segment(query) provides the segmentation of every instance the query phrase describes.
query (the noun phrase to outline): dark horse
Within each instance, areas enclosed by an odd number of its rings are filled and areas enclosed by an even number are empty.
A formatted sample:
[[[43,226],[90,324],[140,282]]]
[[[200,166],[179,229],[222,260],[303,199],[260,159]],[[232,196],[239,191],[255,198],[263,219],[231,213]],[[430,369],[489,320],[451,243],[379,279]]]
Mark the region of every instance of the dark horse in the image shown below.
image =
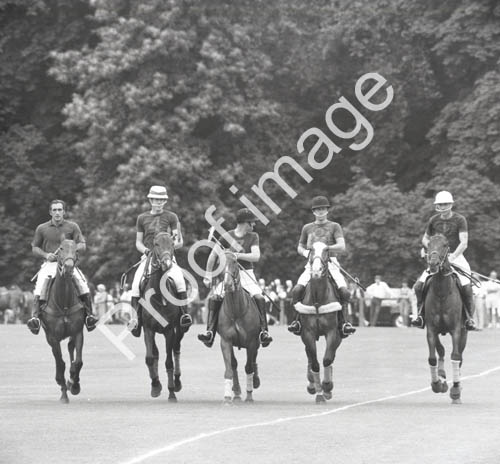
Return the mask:
[[[260,387],[260,380],[258,374],[257,357],[259,346],[260,320],[258,309],[254,300],[241,286],[240,279],[239,266],[235,254],[226,250],[225,255],[226,264],[225,265],[223,285],[225,294],[218,317],[218,332],[221,338],[221,347],[225,365],[225,375],[224,403],[228,404],[233,401],[241,401],[241,390],[237,370],[237,360],[234,353],[234,346],[246,349],[247,359],[245,366],[246,380],[246,402],[253,402],[253,389]]]
[[[175,393],[180,391],[182,387],[180,379],[181,374],[180,365],[180,346],[184,333],[180,325],[181,310],[175,303],[175,286],[171,279],[166,274],[173,264],[174,244],[173,240],[167,232],[161,232],[154,237],[153,262],[153,269],[145,284],[143,295],[139,302],[143,308],[143,324],[146,353],[145,362],[148,367],[151,380],[151,397],[158,397],[161,393],[162,385],[159,379],[158,370],[159,352],[155,340],[155,333],[163,334],[165,338],[167,359],[165,363],[168,380],[169,401],[173,402],[177,401]]]
[[[82,352],[84,339],[83,332],[85,313],[82,309],[82,304],[77,295],[73,280],[73,272],[77,258],[76,245],[74,241],[65,239],[61,243],[58,255],[58,263],[56,275],[50,284],[49,293],[46,306],[40,315],[41,324],[45,332],[47,341],[51,347],[56,363],[56,382],[60,385],[62,394],[60,400],[63,404],[69,402],[67,392],[68,388],[74,396],[80,393],[80,372],[83,365],[82,358]],[[65,363],[62,356],[60,342],[69,337],[68,348],[71,363],[70,372],[70,379],[66,383],[65,376]]]
[[[425,321],[427,328],[427,340],[429,351],[429,356],[428,360],[431,372],[432,390],[436,393],[443,393],[447,391],[446,374],[444,368],[444,360],[445,350],[438,336],[449,333],[452,338],[452,347],[451,360],[453,372],[453,385],[449,392],[452,402],[456,404],[461,402],[460,368],[462,363],[462,354],[465,348],[467,339],[467,331],[464,325],[463,314],[463,304],[457,280],[448,261],[449,246],[445,235],[438,234],[430,237],[427,253],[427,261],[431,276],[427,282],[428,287],[424,301],[425,311]],[[436,349],[439,357],[436,361]]]
[[[306,288],[303,303],[297,303],[295,307],[301,315],[302,328],[301,337],[304,344],[308,361],[307,374],[308,383],[307,390],[310,394],[316,394],[316,403],[322,403],[332,398],[333,382],[333,364],[337,350],[340,345],[342,339],[339,328],[337,311],[342,310],[332,280],[329,276],[328,267],[329,256],[325,243],[315,242],[312,247],[309,257],[311,268],[311,279]],[[321,383],[319,360],[318,362],[316,343],[320,336],[324,336],[326,340],[326,349],[323,359],[324,379]]]

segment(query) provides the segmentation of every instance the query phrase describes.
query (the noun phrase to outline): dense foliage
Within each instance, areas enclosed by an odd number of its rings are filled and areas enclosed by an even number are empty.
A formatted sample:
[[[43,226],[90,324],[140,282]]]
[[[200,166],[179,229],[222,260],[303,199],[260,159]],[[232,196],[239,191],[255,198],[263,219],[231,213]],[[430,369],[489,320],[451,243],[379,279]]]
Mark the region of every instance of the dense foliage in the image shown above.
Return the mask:
[[[258,226],[263,256],[257,272],[265,278],[297,278],[304,261],[295,253],[301,226],[312,219],[308,206],[311,196],[325,193],[334,204],[331,217],[343,224],[349,251],[340,261],[367,284],[378,271],[394,286],[405,276],[413,280],[421,269],[419,246],[425,223],[433,212],[432,198],[436,191],[448,188],[456,197],[456,210],[468,216],[470,231],[468,257],[473,267],[483,274],[500,265],[496,233],[500,225],[500,138],[500,7],[495,0],[369,0],[307,1],[143,0],[44,1],[4,0],[0,2],[0,108],[1,204],[0,282],[25,284],[36,268],[29,247],[35,225],[47,219],[48,202],[60,196],[71,204],[71,215],[81,224],[90,247],[81,266],[93,280],[112,281],[139,256],[134,247],[135,217],[147,207],[145,195],[151,183],[168,185],[171,207],[181,218],[187,247],[178,256],[184,264],[189,246],[207,235],[206,209],[213,204],[231,227],[243,193],[268,215],[270,224]],[[295,146],[300,135],[311,126],[328,132],[324,112],[343,95],[364,114],[375,130],[370,146],[357,152],[347,148],[352,141],[335,140],[343,149],[324,170],[313,171]],[[276,216],[250,190],[283,154],[293,157],[314,179],[308,184],[289,167],[280,171],[298,195],[292,199],[270,181],[265,189],[283,211]],[[360,107],[354,94],[355,81],[366,72],[379,72],[394,89],[394,100],[387,109],[375,113]],[[345,130],[352,128],[352,118],[345,112],[337,112],[337,122]],[[228,190],[234,184],[240,189],[236,196]]]

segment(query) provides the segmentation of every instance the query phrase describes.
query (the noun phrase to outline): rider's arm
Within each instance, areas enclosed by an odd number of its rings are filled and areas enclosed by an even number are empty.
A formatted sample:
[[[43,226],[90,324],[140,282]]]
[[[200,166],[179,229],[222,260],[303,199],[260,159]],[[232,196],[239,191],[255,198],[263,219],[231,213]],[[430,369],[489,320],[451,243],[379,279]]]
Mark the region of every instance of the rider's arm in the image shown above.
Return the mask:
[[[145,246],[143,242],[144,234],[143,232],[137,232],[136,235],[136,249],[142,254],[143,254],[148,250]]]
[[[336,243],[337,244],[328,246],[328,249],[333,252],[336,253],[340,253],[345,252],[346,248],[345,243],[345,241],[343,237],[340,237],[336,239]]]
[[[35,256],[40,257],[44,259],[47,259],[51,253],[48,253],[44,251],[40,248],[35,246],[32,246],[32,251]]]
[[[235,253],[235,255],[239,261],[240,260],[251,262],[258,262],[260,258],[260,249],[258,245],[252,245],[251,248],[251,252],[249,253]]]
[[[468,232],[459,232],[459,244],[456,249],[450,256],[452,260],[458,256],[460,256],[467,249],[468,243]]]
[[[78,224],[74,223],[73,239],[76,243],[76,251],[78,252],[87,250],[86,249],[86,244],[85,239]]]
[[[35,256],[40,257],[47,260],[50,258],[51,261],[55,261],[56,257],[53,253],[45,252],[41,247],[43,243],[42,231],[40,226],[38,226],[35,232],[34,238],[32,242],[32,251]]]
[[[422,244],[425,249],[429,248],[428,247],[430,237],[429,236],[427,232],[426,232],[423,237],[422,240]]]
[[[299,243],[297,250],[298,254],[307,258],[309,255],[309,250],[303,246],[303,245]]]

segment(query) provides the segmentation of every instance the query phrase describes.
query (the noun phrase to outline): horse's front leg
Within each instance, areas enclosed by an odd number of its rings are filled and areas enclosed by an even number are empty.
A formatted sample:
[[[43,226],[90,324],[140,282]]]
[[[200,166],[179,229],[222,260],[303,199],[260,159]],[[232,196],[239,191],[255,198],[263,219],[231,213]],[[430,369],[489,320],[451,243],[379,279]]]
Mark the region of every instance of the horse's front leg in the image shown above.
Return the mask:
[[[168,400],[170,402],[178,402],[175,394],[174,375],[173,349],[175,332],[173,328],[169,327],[165,333],[166,351],[166,357],[165,366],[167,374],[169,395]]]
[[[258,344],[253,342],[247,349],[247,361],[245,366],[246,380],[246,397],[245,402],[253,402],[253,391],[255,383],[254,378],[257,374],[255,369],[257,365],[256,360],[258,352]],[[260,386],[260,380],[259,383]]]
[[[432,391],[436,393],[443,393],[448,389],[446,381],[442,381],[439,377],[438,372],[438,368],[436,356],[436,346],[438,342],[438,335],[428,324],[427,329],[427,338],[429,353],[428,361],[430,369],[431,379],[431,383]]]
[[[232,381],[233,401],[238,402],[242,401],[241,400],[241,388],[237,369],[238,367],[238,363],[233,349],[232,354],[231,360],[232,376],[233,374]]]
[[[155,333],[150,329],[144,326],[144,338],[146,350],[145,362],[148,368],[151,381],[151,396],[156,397],[160,396],[162,390],[162,386],[159,380],[158,371],[158,360],[159,356],[158,349],[155,342]]]
[[[338,330],[335,327],[334,330],[330,330],[326,336],[326,347],[325,354],[323,359],[324,375],[324,379],[322,383],[322,387],[324,394],[325,398],[328,400],[332,398],[332,391],[334,386],[333,379],[333,363],[335,359],[336,351],[341,342],[341,338]]]
[[[70,379],[68,380],[67,387],[73,395],[78,395],[80,392],[80,372],[82,368],[83,364],[82,357],[84,337],[83,331],[78,332],[75,336],[71,337],[68,346],[70,353],[71,362],[70,373]],[[73,358],[74,352],[76,352],[76,356],[77,357]]]
[[[305,343],[306,354],[308,358],[308,369],[310,363],[310,370],[312,378],[312,383],[314,387],[314,391],[316,394],[316,403],[322,403],[326,401],[323,393],[320,376],[320,367],[319,362],[317,358],[317,354],[316,341],[313,334],[308,330],[303,330],[302,334],[302,338],[304,345]],[[308,387],[308,391],[313,391],[309,389],[310,385]],[[311,383],[311,381],[308,375],[308,379]]]
[[[67,387],[65,377],[65,363],[63,359],[61,349],[60,342],[55,340],[50,340],[47,336],[47,340],[51,347],[53,355],[55,359],[56,367],[56,374],[55,379],[57,383],[61,388],[61,393],[60,402],[64,404],[69,403],[69,399],[67,393]]]
[[[175,334],[173,350],[174,360],[174,391],[177,392],[181,391],[182,387],[182,384],[180,379],[181,375],[180,353],[181,344],[181,340],[184,336],[184,332],[180,328],[176,328],[174,334]]]
[[[441,343],[439,335],[437,335],[436,338],[436,348],[438,355],[438,377],[444,382],[446,379],[446,374],[444,365],[445,349],[442,343]],[[447,388],[447,383],[446,386]]]
[[[221,348],[225,365],[224,384],[224,404],[231,404],[232,402],[233,371],[232,364],[232,360],[234,356],[233,346],[232,346],[231,342],[224,340],[221,336]]]
[[[451,355],[452,373],[453,386],[450,390],[450,397],[452,400],[452,404],[461,404],[461,374],[460,370],[463,358],[462,357],[462,353],[465,347],[467,333],[465,329],[461,327],[457,327],[452,334],[452,351]]]

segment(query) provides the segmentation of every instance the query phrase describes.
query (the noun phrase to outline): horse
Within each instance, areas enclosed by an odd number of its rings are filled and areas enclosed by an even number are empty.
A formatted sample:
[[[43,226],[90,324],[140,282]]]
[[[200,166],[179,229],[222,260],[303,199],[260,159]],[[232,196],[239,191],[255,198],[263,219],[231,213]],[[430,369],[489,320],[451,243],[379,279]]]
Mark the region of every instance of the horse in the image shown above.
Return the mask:
[[[225,251],[225,263],[223,285],[225,295],[218,316],[217,330],[221,338],[221,348],[225,366],[224,381],[224,404],[229,404],[241,401],[241,388],[237,370],[238,364],[234,352],[234,347],[246,348],[246,362],[245,366],[246,380],[246,395],[245,402],[249,403],[253,402],[253,390],[260,386],[260,380],[258,372],[257,357],[259,347],[260,319],[258,309],[254,299],[241,287],[239,267],[235,254],[229,251]]]
[[[155,398],[161,395],[162,385],[159,379],[158,370],[159,352],[155,340],[155,333],[164,334],[166,347],[166,360],[165,364],[168,380],[169,402],[177,402],[175,393],[182,390],[180,362],[180,346],[185,331],[181,329],[180,322],[181,310],[174,302],[172,298],[175,294],[175,286],[170,278],[166,274],[173,264],[174,244],[172,237],[167,232],[160,232],[154,237],[153,258],[153,269],[145,283],[142,297],[139,302],[143,308],[143,327],[146,350],[145,362],[147,366],[151,380],[151,396]]]
[[[302,325],[301,338],[304,344],[308,362],[307,369],[307,391],[312,395],[316,394],[315,403],[323,403],[332,398],[333,382],[333,363],[342,339],[339,328],[337,311],[342,310],[333,282],[329,275],[328,267],[329,257],[327,246],[321,242],[316,242],[312,244],[309,260],[311,268],[311,279],[306,287],[303,301],[296,304],[295,309],[299,312]],[[317,355],[316,343],[320,336],[324,336],[326,341],[326,347],[323,359],[324,375],[324,381],[320,377],[320,367]]]
[[[82,309],[83,305],[79,299],[73,281],[73,272],[77,259],[76,242],[66,239],[61,242],[58,255],[57,272],[49,285],[47,303],[40,315],[41,324],[45,332],[47,342],[51,346],[56,365],[56,375],[55,379],[61,390],[60,400],[64,405],[70,402],[66,391],[70,390],[71,394],[76,395],[80,394],[80,372],[83,365],[82,356],[84,339],[83,332],[85,314]],[[70,377],[68,381],[65,380],[65,363],[62,355],[60,342],[69,337],[68,350],[71,364],[70,369]]]
[[[448,261],[449,246],[448,241],[444,235],[438,234],[430,237],[427,253],[427,262],[431,276],[426,284],[427,288],[424,300],[425,313],[425,322],[427,329],[427,340],[429,351],[428,361],[431,373],[431,383],[432,391],[436,393],[445,393],[448,389],[444,364],[445,349],[440,340],[440,335],[450,334],[452,339],[452,348],[451,359],[453,374],[453,385],[449,392],[453,404],[461,404],[461,396],[460,371],[463,359],[462,355],[466,345],[467,337],[467,331],[464,326],[463,315],[463,304],[457,280]],[[439,356],[436,361],[436,350]]]

